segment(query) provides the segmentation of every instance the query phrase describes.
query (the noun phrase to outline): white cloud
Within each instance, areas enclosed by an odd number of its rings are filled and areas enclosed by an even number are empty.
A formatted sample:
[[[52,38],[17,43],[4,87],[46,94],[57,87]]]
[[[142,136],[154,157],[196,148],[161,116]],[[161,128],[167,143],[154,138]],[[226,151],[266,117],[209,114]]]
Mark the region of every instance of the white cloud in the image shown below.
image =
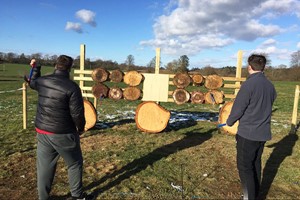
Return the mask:
[[[300,42],[297,43],[297,48],[299,48],[300,50]]]
[[[94,27],[96,27],[97,24],[96,23],[95,19],[96,13],[93,12],[89,10],[83,9],[76,12],[76,17],[85,23],[89,24]]]
[[[224,0],[171,0],[167,8],[170,11],[158,18],[153,26],[154,35],[154,39],[141,41],[140,45],[157,47],[161,47],[163,52],[170,55],[193,55],[199,53],[201,50],[209,48],[220,48],[231,44],[238,40],[247,41],[253,41],[259,38],[269,38],[277,35],[286,30],[276,24],[266,23],[263,22],[267,14],[273,17],[285,14],[295,14],[300,13],[300,4],[298,0],[262,0],[256,1]],[[272,11],[275,14],[271,15]]]
[[[265,47],[268,46],[272,45],[276,45],[277,41],[273,39],[267,39],[269,40],[265,40],[262,44],[261,46]]]
[[[80,23],[68,22],[67,23],[65,27],[65,30],[72,30],[78,33],[82,33],[82,31],[83,33],[82,28]]]

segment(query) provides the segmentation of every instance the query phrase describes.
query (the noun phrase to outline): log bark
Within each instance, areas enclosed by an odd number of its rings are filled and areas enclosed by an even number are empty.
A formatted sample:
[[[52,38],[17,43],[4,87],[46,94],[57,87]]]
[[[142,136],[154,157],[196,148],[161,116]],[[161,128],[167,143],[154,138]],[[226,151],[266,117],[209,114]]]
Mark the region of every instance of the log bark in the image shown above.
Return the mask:
[[[185,89],[181,89],[179,88],[175,90],[172,95],[174,100],[176,104],[180,105],[185,103],[189,101],[190,97],[190,95]]]
[[[225,124],[230,114],[234,101],[228,101],[230,102],[226,102],[221,108],[219,114],[219,121],[218,119],[219,124]],[[231,126],[223,126],[222,129],[224,132],[229,134],[234,135],[237,133],[239,122],[237,121],[234,125],[230,127]]]
[[[123,80],[123,76],[124,76],[123,72],[119,70],[115,70],[111,71],[111,72],[109,76],[109,78],[112,82],[116,82],[117,83],[122,81]]]
[[[205,94],[203,92],[197,91],[193,91],[191,94],[191,101],[192,103],[201,104],[205,102]]]
[[[97,98],[103,98],[107,97],[109,89],[107,86],[101,83],[99,83],[95,84],[92,88],[92,91],[93,95]]]
[[[222,77],[221,77],[217,75],[210,75],[206,77],[205,80],[205,87],[212,90],[217,89],[223,86],[223,81]]]
[[[205,95],[205,103],[212,104],[219,104],[223,103],[224,99],[224,95],[222,91],[214,90],[210,90],[212,91],[208,91]]]
[[[86,122],[85,126],[84,131],[86,131],[94,127],[96,123],[97,119],[97,113],[95,108],[92,103],[88,100],[85,99],[83,100],[84,104],[84,114]]]
[[[124,76],[124,81],[127,85],[132,86],[138,86],[141,82],[143,78],[142,74],[136,71],[131,71],[127,72]]]
[[[113,87],[109,89],[109,98],[117,100],[121,99],[123,96],[123,92],[120,88],[116,87]]]
[[[191,77],[186,73],[178,73],[174,76],[173,80],[173,84],[178,88],[182,88],[180,89],[187,87],[189,84],[190,86],[191,81]]]
[[[130,87],[125,88],[123,92],[123,95],[126,100],[128,100],[132,101],[137,100],[139,99],[141,95],[141,91],[138,87],[134,87],[130,86]]]
[[[165,109],[161,106],[153,102],[146,101],[138,105],[136,112],[135,120],[137,127],[141,130],[145,132],[154,133],[158,133],[164,130],[166,127],[169,121],[170,117],[170,112]]]
[[[103,68],[98,68],[94,69],[91,76],[94,81],[99,83],[103,82],[107,80],[109,75],[109,72]]]
[[[195,74],[191,76],[193,77],[192,78],[194,85],[199,86],[201,86],[204,82],[204,77],[200,74]]]

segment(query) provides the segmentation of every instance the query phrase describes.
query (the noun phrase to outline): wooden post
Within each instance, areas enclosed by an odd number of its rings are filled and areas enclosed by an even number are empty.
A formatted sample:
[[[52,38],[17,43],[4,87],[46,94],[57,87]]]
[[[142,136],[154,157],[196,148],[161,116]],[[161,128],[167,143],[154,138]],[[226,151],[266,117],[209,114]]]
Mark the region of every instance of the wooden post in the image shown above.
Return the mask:
[[[242,69],[242,65],[243,51],[241,50],[239,50],[237,54],[237,58],[236,73],[236,78],[241,78]],[[236,81],[235,84],[238,88],[235,89],[235,93],[234,93],[236,96],[239,90],[239,86],[240,88],[241,83],[240,81]]]
[[[86,45],[82,44],[80,46],[80,71],[83,71],[84,70],[85,56],[85,46]],[[84,87],[84,83],[83,80],[80,80],[79,83],[80,88],[83,88]],[[79,77],[84,77],[84,74],[79,74]]]
[[[159,74],[160,64],[160,48],[156,48],[156,61],[155,70],[155,74]]]
[[[23,92],[22,90],[23,98],[23,129],[27,129],[27,83],[24,82],[22,88]]]
[[[294,103],[292,117],[292,121],[290,134],[294,134],[296,133],[297,125],[297,115],[298,111],[299,97],[299,85],[296,85],[295,94]]]

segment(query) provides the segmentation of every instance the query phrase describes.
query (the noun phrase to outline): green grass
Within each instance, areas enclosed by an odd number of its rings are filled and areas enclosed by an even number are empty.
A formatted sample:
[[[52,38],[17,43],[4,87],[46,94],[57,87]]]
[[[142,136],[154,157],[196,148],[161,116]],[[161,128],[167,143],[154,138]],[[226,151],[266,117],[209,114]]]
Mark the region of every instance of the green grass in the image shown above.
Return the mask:
[[[99,194],[98,199],[183,199],[235,199],[240,197],[240,185],[235,163],[235,137],[216,130],[216,121],[204,121],[179,123],[180,127],[174,128],[167,128],[164,132],[157,134],[149,134],[141,132],[132,119],[125,122],[108,128],[93,129],[84,134],[81,141],[84,158],[84,181],[85,189]],[[23,131],[22,112],[22,90],[16,90],[22,87],[22,81],[23,69],[27,74],[28,66],[12,65],[5,67],[5,71],[0,71],[0,133],[0,199],[8,198],[12,199],[37,199],[36,184],[35,151],[36,143],[34,128],[34,119],[37,101],[37,92],[28,89],[28,128]],[[268,191],[267,199],[297,199],[300,195],[300,172],[299,168],[300,152],[299,140],[288,136],[290,130],[295,88],[298,82],[274,82],[278,95],[274,105],[274,110],[272,118],[272,127],[273,139],[267,143],[263,156],[263,165],[268,172],[265,186],[271,185]],[[98,103],[97,111],[99,123],[113,121],[107,117],[116,114],[118,121],[128,112],[134,112],[137,106],[142,101],[133,101],[104,99]],[[69,192],[66,169],[62,160],[60,159],[51,195],[56,199],[67,196]],[[162,107],[172,111],[209,112],[218,113],[219,107],[210,105],[199,105],[187,103],[179,106],[173,103],[161,103]],[[183,186],[183,192],[179,191],[170,185]],[[44,68],[49,71],[42,73],[50,73],[54,68]],[[12,71],[20,70],[20,76]]]

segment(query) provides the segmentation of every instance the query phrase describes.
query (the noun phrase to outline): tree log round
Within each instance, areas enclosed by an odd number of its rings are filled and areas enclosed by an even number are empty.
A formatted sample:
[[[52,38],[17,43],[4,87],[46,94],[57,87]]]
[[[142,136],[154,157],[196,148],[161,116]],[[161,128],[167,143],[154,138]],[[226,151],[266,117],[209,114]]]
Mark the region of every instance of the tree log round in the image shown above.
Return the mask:
[[[107,97],[109,88],[105,85],[101,83],[99,83],[95,84],[92,88],[92,92],[94,96],[94,97],[99,98],[103,98]]]
[[[142,74],[136,71],[131,71],[127,72],[124,76],[124,81],[127,85],[132,86],[138,86],[141,82],[143,78]]]
[[[226,102],[221,108],[219,114],[219,121],[218,119],[219,124],[225,124],[230,114],[234,101],[228,101],[230,102]],[[237,133],[239,123],[238,121],[232,126],[227,126],[227,125],[222,127],[223,130],[227,133],[234,135]]]
[[[212,90],[217,89],[223,86],[223,81],[222,77],[221,77],[217,75],[210,75],[206,77],[205,80],[205,87]]]
[[[214,90],[210,90],[212,91],[208,91],[205,95],[205,103],[212,104],[219,104],[223,103],[224,99],[224,95],[222,91]]]
[[[120,88],[116,87],[113,87],[109,89],[109,98],[117,100],[121,99],[123,96],[123,92]]]
[[[88,100],[85,99],[83,100],[84,104],[84,114],[86,122],[85,126],[84,131],[86,131],[94,127],[96,123],[97,119],[97,113],[95,108],[93,104]]]
[[[204,82],[204,77],[200,74],[195,74],[191,76],[193,77],[192,78],[194,85],[199,86],[203,84]]]
[[[117,69],[118,70],[115,70],[111,71],[110,76],[109,74],[109,78],[112,82],[116,82],[117,83],[122,81],[123,80],[123,76],[124,76],[123,72]]]
[[[172,95],[174,100],[176,104],[180,105],[185,103],[189,101],[190,97],[189,91],[188,93],[185,89],[181,89],[179,88],[175,90]]]
[[[199,91],[193,91],[191,94],[191,102],[194,103],[201,104],[205,102],[205,94]]]
[[[191,82],[191,77],[186,73],[178,73],[174,76],[173,80],[173,84],[178,88],[184,88],[188,86]]]
[[[91,78],[92,76],[92,78],[95,82],[99,82],[99,83],[103,82],[107,80],[109,75],[109,72],[103,68],[97,68],[93,70],[92,73]]]
[[[137,100],[140,98],[141,94],[141,90],[137,87],[130,86],[130,87],[125,88],[123,92],[123,95],[126,100],[132,100],[130,101]]]
[[[147,101],[140,104],[139,104],[136,110],[135,120],[137,127],[141,130],[145,132],[154,133],[158,133],[164,130],[166,127],[169,121],[170,117],[170,112],[154,102],[147,102]]]

